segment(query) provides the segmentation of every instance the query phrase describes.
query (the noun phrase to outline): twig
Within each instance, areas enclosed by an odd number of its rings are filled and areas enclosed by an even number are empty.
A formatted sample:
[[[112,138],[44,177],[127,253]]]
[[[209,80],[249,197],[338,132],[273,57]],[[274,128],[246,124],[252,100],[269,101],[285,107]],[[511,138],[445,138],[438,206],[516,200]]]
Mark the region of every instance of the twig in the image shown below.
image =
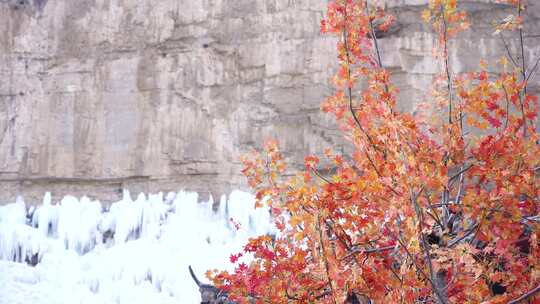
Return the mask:
[[[399,246],[395,245],[389,245],[391,246],[387,246],[375,248],[356,248],[354,249],[341,259],[346,259],[354,255],[359,254],[382,253],[380,252],[390,251],[395,249]]]
[[[370,13],[369,9],[368,2],[367,0],[364,1],[365,11],[369,21],[369,24],[370,34],[374,43],[374,47],[376,52],[377,58],[378,67],[382,69],[382,62],[378,45],[378,41],[374,30],[373,23],[370,17]],[[387,93],[388,92],[388,88],[385,84],[386,88]]]
[[[523,123],[523,135],[525,139],[527,136],[527,124],[523,103],[523,96],[527,94],[527,83],[525,82],[527,77],[526,76],[526,70],[525,55],[524,48],[523,31],[521,26],[519,29],[519,34],[521,54],[522,67],[521,72],[524,83],[523,94],[519,93],[519,98],[522,115]],[[522,9],[521,4],[521,0],[519,0],[518,3],[517,7],[518,13],[518,17],[521,17]]]
[[[529,74],[526,79],[525,82],[526,85],[528,83],[531,76],[535,73],[537,68],[538,68],[540,61],[540,56],[539,56],[536,61],[534,66],[533,67],[529,72]]]
[[[313,170],[312,168],[312,172],[318,177],[327,183],[331,185],[333,185],[335,184],[323,176],[314,168]]]
[[[430,275],[430,277],[433,282],[436,282],[430,250],[430,248],[426,240],[424,233],[423,222],[424,220],[422,211],[417,201],[418,196],[420,195],[424,188],[422,188],[417,194],[411,193],[411,203],[413,204],[419,224],[420,231],[419,231],[422,250],[424,253],[427,266],[428,264],[428,268]],[[440,291],[441,295],[442,293],[437,285],[434,286],[437,295]],[[441,302],[444,303],[444,302],[441,298]]]
[[[437,207],[434,205],[432,205],[431,201],[428,194],[426,192],[425,196],[427,201],[428,201],[428,205],[433,212],[433,216],[430,212],[427,211],[425,212],[433,218],[434,218],[438,225],[444,230],[444,226],[441,219],[438,214],[437,210],[435,208]]]
[[[504,37],[503,33],[501,31],[500,36],[506,50],[507,54],[511,61],[513,65],[513,66],[517,68],[517,66],[518,66],[516,62],[511,54],[511,53]]]
[[[412,255],[399,237],[395,237],[396,239],[409,257],[417,270],[431,285],[437,297],[441,303],[445,304],[447,303],[444,297],[440,292],[440,291],[435,284],[426,274],[420,267],[416,262],[416,260]]]
[[[537,286],[528,292],[517,298],[513,300],[508,302],[508,304],[516,304],[532,296],[536,293],[540,291],[540,285]]]
[[[469,236],[474,232],[476,231],[480,224],[476,223],[462,236],[454,239],[449,242],[448,243],[448,247],[450,248],[457,244],[461,241]]]
[[[364,135],[366,136],[371,146],[377,151],[381,152],[374,142],[369,134],[365,130],[361,124],[357,116],[353,106],[352,94],[351,79],[352,79],[350,66],[351,64],[349,47],[348,46],[348,33],[346,25],[347,25],[346,18],[347,20],[347,11],[345,5],[345,10],[344,17],[345,19],[343,33],[344,44],[347,62],[347,71],[348,83],[347,87],[349,103],[349,108],[352,116],[356,124]],[[384,152],[385,157],[386,159],[386,155]]]
[[[510,112],[509,114],[509,106],[510,102],[508,92],[503,82],[502,87],[505,94],[506,104],[506,117],[504,130],[506,130],[508,124]]]
[[[451,125],[452,121],[452,107],[453,99],[452,101],[451,80],[451,76],[449,66],[448,42],[448,34],[447,23],[444,12],[444,7],[445,6],[441,5],[441,10],[443,29],[444,54],[444,58],[445,68],[447,79],[447,87],[449,102],[449,122]]]
[[[523,32],[522,27],[519,27],[519,35],[520,43],[522,67],[521,74],[522,72],[523,81],[527,80],[526,79],[526,67],[525,56],[524,47]],[[518,17],[521,17],[522,9],[521,4],[521,0],[519,0],[518,3],[517,7],[518,13]],[[524,93],[525,95],[527,92],[527,86],[525,82]]]
[[[538,215],[536,216],[524,217],[522,221],[525,222],[525,221],[529,221],[533,222],[540,223],[540,215]]]
[[[462,166],[459,183],[458,190],[456,197],[454,201],[455,204],[459,204],[463,189],[464,183],[464,175],[463,166]]]
[[[464,168],[463,168],[458,172],[450,177],[449,180],[450,181],[454,179],[470,169],[475,165],[471,164],[470,165]]]

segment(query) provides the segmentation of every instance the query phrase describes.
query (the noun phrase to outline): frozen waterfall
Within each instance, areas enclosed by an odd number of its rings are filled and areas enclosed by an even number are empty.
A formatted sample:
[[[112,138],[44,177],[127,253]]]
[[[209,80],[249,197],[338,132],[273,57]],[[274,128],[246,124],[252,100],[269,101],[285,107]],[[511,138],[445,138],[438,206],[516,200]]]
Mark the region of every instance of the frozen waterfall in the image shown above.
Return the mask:
[[[26,206],[21,197],[14,203],[0,207],[0,304],[27,303],[199,303],[200,299],[198,291],[188,272],[188,265],[192,265],[199,278],[205,278],[204,272],[209,269],[229,269],[228,260],[229,254],[239,252],[249,236],[275,233],[268,208],[254,208],[254,197],[249,193],[234,191],[228,196],[221,196],[218,210],[214,211],[212,198],[207,202],[198,203],[198,193],[184,192],[161,194],[139,194],[134,201],[126,190],[122,199],[106,209],[98,202],[85,197],[79,198],[67,196],[57,203],[52,202],[49,192],[45,195],[42,203],[36,208]],[[230,218],[241,225],[239,230],[231,223]]]

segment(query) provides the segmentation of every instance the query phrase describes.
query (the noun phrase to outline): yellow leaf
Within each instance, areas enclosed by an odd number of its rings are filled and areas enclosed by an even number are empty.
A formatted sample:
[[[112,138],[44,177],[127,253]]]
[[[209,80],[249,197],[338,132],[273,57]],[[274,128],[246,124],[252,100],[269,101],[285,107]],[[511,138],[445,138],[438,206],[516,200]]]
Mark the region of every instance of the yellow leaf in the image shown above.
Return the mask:
[[[425,22],[429,22],[431,18],[431,14],[430,10],[426,9],[422,12],[422,18]]]
[[[506,56],[502,56],[499,60],[498,63],[502,65],[505,70],[506,70],[508,64],[508,60]]]
[[[481,69],[486,70],[488,66],[488,64],[486,60],[482,59],[481,61],[480,59],[480,63],[479,65]]]

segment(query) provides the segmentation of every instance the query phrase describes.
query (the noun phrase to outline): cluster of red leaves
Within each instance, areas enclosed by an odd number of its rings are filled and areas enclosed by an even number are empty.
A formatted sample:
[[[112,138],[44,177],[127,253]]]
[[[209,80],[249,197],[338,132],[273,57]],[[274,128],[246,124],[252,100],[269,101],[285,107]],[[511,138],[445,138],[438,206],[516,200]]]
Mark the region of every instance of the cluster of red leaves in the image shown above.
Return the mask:
[[[397,88],[392,85],[389,72],[383,68],[374,30],[385,30],[394,19],[382,9],[357,0],[336,0],[329,3],[327,19],[321,23],[321,32],[341,35],[338,47],[339,70],[333,80],[336,90],[322,105],[323,111],[334,115],[353,148],[353,154],[340,156],[326,149],[324,161],[313,155],[305,158],[305,171],[288,178],[284,177],[286,167],[276,141],[268,141],[262,154],[256,153],[243,159],[244,171],[259,200],[267,200],[279,232],[275,237],[264,236],[249,240],[243,252],[230,257],[236,267],[234,272],[211,272],[210,276],[216,286],[227,291],[231,299],[243,303],[342,303],[353,295],[371,299],[378,303],[503,303],[524,296],[532,303],[540,303],[540,296],[532,292],[540,283],[540,189],[538,184],[540,160],[539,137],[534,124],[538,111],[538,98],[526,93],[526,80],[518,69],[492,76],[485,71],[453,76],[448,71],[446,79],[435,83],[436,92],[432,97],[441,108],[436,112],[441,119],[437,125],[395,109]],[[432,23],[444,49],[449,39],[468,26],[465,13],[458,11],[457,0],[432,0],[424,17]],[[254,257],[248,265],[238,262],[239,257],[246,254]],[[448,64],[447,51],[443,51],[441,62]]]

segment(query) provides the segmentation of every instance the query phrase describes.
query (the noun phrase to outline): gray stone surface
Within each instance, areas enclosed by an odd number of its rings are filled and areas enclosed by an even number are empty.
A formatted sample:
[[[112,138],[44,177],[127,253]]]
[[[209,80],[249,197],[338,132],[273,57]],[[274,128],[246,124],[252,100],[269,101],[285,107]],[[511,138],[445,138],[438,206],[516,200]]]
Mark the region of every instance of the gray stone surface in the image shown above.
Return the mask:
[[[185,189],[211,192],[216,196],[234,187],[246,188],[239,160],[242,154],[260,146],[267,136],[279,137],[288,159],[298,166],[306,153],[321,153],[326,146],[345,147],[330,117],[319,112],[320,103],[330,92],[328,81],[335,67],[335,38],[321,35],[318,28],[327,2],[321,0],[1,0],[0,5],[0,202],[11,201],[18,193],[35,202],[49,189],[57,198],[67,193],[79,195],[86,194],[107,201],[117,199],[121,188],[145,192]],[[384,65],[392,69],[394,79],[400,88],[400,108],[413,112],[416,101],[422,99],[438,66],[429,58],[435,41],[430,29],[420,21],[420,14],[427,1],[413,0],[387,0],[388,7],[397,13],[399,28],[392,34],[381,39]],[[506,53],[500,39],[492,35],[489,25],[493,18],[507,15],[506,7],[487,0],[470,1],[465,4],[472,13],[474,28],[452,44],[451,58],[456,73],[476,68],[482,56],[492,61]],[[539,3],[531,0],[526,31],[526,57],[530,63],[540,55]],[[531,82],[531,90],[538,91],[540,76]],[[512,52],[516,52],[516,43],[509,37]]]

